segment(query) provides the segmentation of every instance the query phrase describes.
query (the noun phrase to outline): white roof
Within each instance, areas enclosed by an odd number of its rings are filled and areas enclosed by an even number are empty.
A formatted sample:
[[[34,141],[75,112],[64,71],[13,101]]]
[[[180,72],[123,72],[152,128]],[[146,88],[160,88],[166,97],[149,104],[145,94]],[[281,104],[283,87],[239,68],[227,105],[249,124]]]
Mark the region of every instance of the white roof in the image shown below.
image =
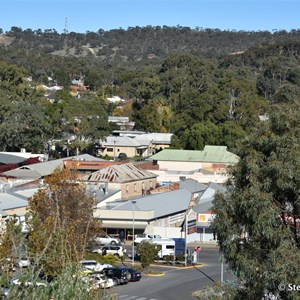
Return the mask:
[[[125,136],[108,136],[106,139],[106,140],[101,141],[101,145],[104,146],[115,146],[132,147],[137,147],[141,146],[141,143],[138,142],[132,138]]]
[[[127,100],[122,99],[118,96],[111,96],[113,97],[108,97],[107,100],[113,103],[120,102],[124,102]]]
[[[162,144],[171,144],[172,133],[145,133],[147,134],[142,134],[137,136],[134,138],[135,140],[140,142],[143,141],[148,141],[153,143]]]

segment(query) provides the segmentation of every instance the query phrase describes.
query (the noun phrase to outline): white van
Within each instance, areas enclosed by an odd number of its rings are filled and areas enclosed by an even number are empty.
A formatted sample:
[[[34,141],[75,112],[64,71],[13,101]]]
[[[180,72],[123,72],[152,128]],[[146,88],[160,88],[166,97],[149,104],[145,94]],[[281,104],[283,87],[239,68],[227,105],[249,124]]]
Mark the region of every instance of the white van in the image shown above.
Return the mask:
[[[167,238],[161,238],[155,239],[156,238],[149,240],[144,241],[147,242],[149,242],[151,244],[157,245],[159,249],[158,256],[162,259],[166,257],[167,256],[175,256],[175,242],[173,239]]]
[[[148,241],[152,239],[159,239],[162,237],[159,235],[153,235],[147,234],[143,233],[145,234],[136,234],[135,236],[134,243],[137,244],[141,243],[143,241]]]

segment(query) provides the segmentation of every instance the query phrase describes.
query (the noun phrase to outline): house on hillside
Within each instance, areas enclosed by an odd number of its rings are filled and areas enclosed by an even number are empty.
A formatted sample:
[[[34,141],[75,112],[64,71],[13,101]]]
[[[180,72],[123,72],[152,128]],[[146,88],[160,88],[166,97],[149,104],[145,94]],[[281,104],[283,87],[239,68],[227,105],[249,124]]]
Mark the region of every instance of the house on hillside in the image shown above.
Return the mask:
[[[109,116],[108,118],[108,122],[111,123],[112,123],[119,127],[120,130],[132,130],[135,125],[135,122],[131,122],[129,119],[129,117],[115,116]]]
[[[171,140],[173,135],[172,133],[144,133],[146,134],[141,134],[134,137],[135,140],[141,143],[146,141],[147,142],[151,145],[152,148],[150,149],[149,153],[153,154],[160,150],[167,148],[169,148],[171,144]]]
[[[150,172],[140,168],[130,163],[125,164],[113,165],[83,177],[82,180],[84,182],[88,185],[95,185],[95,190],[99,189],[103,189],[103,185],[107,184],[108,189],[109,188],[117,189],[121,190],[121,198],[122,200],[147,194],[149,193],[151,189],[155,188],[157,182],[156,175]]]
[[[127,157],[132,157],[139,156],[146,157],[152,154],[152,151],[151,153],[149,152],[151,148],[150,142],[142,143],[139,142],[132,138],[125,136],[109,136],[104,140],[100,141],[101,146],[100,147],[101,151],[101,155],[106,155],[114,157],[117,157],[122,153],[126,154]]]

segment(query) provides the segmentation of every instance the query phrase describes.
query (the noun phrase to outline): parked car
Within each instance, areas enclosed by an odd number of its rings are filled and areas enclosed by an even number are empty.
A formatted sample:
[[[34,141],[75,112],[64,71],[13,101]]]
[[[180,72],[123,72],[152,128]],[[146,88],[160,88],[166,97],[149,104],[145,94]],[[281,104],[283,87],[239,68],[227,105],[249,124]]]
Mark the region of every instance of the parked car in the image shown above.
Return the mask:
[[[95,260],[82,260],[79,262],[81,266],[87,269],[92,271],[99,272],[103,270],[104,268],[108,268],[113,267],[112,265],[108,264],[97,263]]]
[[[130,281],[139,281],[141,278],[142,277],[141,272],[138,271],[132,268],[128,267],[121,267],[121,269],[127,270],[130,274],[131,276],[129,280]]]
[[[22,286],[27,287],[31,286],[42,287],[46,287],[47,285],[46,283],[42,282],[32,282],[23,280],[19,278],[15,278],[17,279],[12,280],[12,284],[16,286]]]
[[[130,273],[126,270],[121,268],[117,268],[113,267],[114,268],[105,268],[103,271],[103,272],[106,276],[110,278],[114,281],[114,285],[125,284],[127,284],[129,281],[131,277]]]
[[[126,160],[127,158],[127,154],[125,153],[119,153],[118,158],[120,160]]]
[[[110,237],[109,235],[103,234],[101,235],[99,235],[93,239],[99,244],[102,245],[113,245],[120,244],[120,239],[118,238]]]
[[[30,260],[28,258],[24,257],[17,259],[16,262],[16,266],[20,268],[25,268],[30,266]]]
[[[91,290],[101,288],[106,289],[104,288],[109,288],[115,285],[113,279],[110,278],[102,274],[97,274],[95,273],[82,278],[85,282],[89,283],[90,287],[89,289]]]
[[[161,236],[159,235],[142,234],[141,234],[136,234],[138,235],[135,235],[134,243],[136,244],[141,243],[141,242],[146,240],[157,239],[161,238]]]
[[[99,249],[94,250],[93,252],[99,253],[103,255],[111,254],[112,255],[119,257],[123,257],[125,255],[126,251],[127,250],[123,247],[125,246],[113,245],[108,245],[110,246],[105,246]]]

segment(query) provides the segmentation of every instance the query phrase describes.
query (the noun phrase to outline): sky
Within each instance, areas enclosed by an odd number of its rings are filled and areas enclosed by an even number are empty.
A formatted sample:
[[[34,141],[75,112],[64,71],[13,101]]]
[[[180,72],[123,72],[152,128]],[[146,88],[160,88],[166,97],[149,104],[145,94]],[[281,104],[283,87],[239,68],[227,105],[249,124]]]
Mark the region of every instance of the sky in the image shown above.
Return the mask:
[[[54,29],[61,34],[66,29],[70,32],[84,33],[88,31],[96,32],[100,29],[107,30],[139,26],[143,27],[148,25],[155,26],[186,26],[193,29],[197,27],[226,30],[264,31],[300,29],[300,0],[234,0],[230,1],[224,0],[50,0],[0,0],[0,27],[4,32],[10,30],[14,26],[19,27],[24,30],[29,28],[33,30],[42,29]]]

